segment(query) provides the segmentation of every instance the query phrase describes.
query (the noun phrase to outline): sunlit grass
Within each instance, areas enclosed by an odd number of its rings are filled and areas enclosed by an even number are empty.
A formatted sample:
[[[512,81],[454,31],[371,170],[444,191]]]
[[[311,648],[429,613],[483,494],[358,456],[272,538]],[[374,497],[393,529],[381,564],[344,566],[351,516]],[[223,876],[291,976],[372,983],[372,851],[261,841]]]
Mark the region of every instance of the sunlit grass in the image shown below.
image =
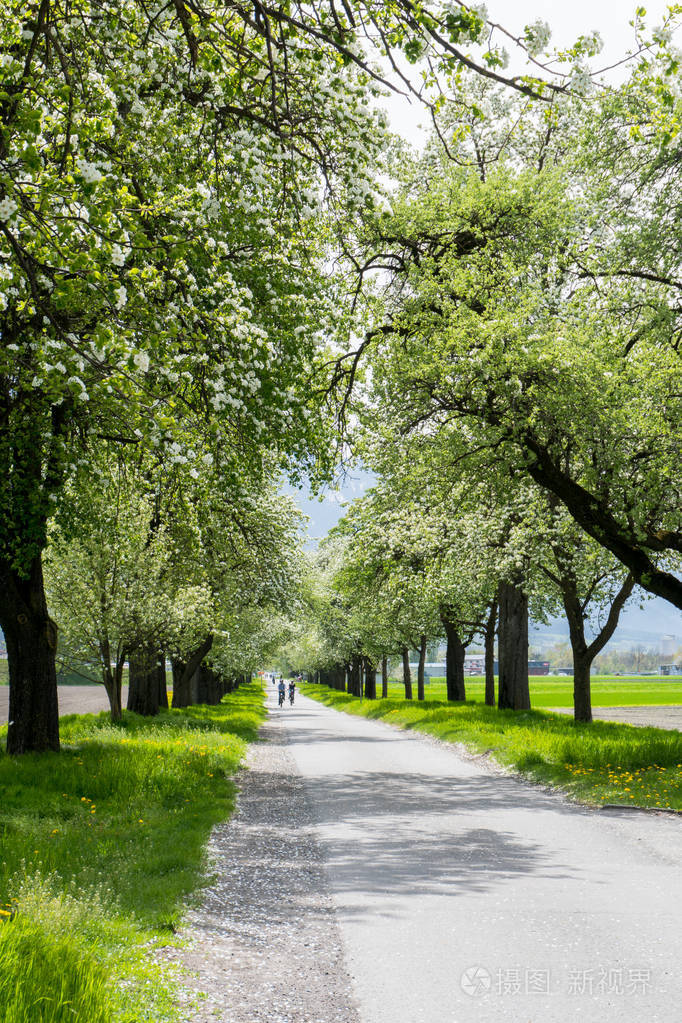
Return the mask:
[[[222,705],[164,712],[153,720],[126,713],[122,725],[113,727],[106,714],[65,717],[61,722],[63,752],[12,757],[0,754],[0,1005],[12,999],[23,1007],[15,1023],[72,1020],[114,1021],[163,1020],[175,1018],[171,990],[151,958],[148,946],[168,941],[179,921],[184,906],[201,885],[206,863],[204,849],[212,827],[232,813],[235,789],[229,778],[244,755],[246,742],[255,738],[263,715],[261,687],[253,683],[228,696]],[[53,1004],[53,971],[64,978],[63,996]],[[80,997],[88,1007],[71,1014]]]
[[[317,685],[303,685],[303,693],[337,709],[429,734],[449,742],[460,743],[477,752],[488,751],[500,762],[536,780],[559,786],[578,799],[592,803],[614,803],[682,810],[682,735],[679,731],[636,727],[624,724],[598,721],[588,725],[576,723],[566,716],[533,710],[526,712],[500,711],[479,703],[451,704],[429,698],[422,703],[396,698],[373,701],[364,700]]]

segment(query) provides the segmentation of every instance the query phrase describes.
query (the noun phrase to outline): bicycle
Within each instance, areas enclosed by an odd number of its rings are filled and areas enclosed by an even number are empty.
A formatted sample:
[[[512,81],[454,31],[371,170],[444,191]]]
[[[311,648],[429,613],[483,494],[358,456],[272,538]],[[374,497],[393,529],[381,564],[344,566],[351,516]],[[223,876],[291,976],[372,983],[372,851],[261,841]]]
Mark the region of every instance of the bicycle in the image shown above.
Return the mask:
[[[279,703],[279,707],[282,707],[284,704],[285,696],[284,692],[280,692],[278,697]]]

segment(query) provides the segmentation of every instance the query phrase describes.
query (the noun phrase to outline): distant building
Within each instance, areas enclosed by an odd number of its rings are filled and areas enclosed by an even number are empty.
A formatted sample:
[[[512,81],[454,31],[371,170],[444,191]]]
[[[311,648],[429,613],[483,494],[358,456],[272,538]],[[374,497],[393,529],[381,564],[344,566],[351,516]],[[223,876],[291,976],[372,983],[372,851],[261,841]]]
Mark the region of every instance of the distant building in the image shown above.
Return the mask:
[[[485,676],[485,659],[483,654],[466,654],[464,660],[464,676]],[[425,666],[424,675],[426,682],[432,678],[446,678],[446,662],[427,662]],[[528,665],[529,676],[545,676],[549,674],[549,661],[529,660]],[[418,669],[418,662],[410,663],[411,673],[416,676]],[[499,675],[499,665],[497,660],[494,660],[494,675]],[[570,674],[574,673],[571,668]]]

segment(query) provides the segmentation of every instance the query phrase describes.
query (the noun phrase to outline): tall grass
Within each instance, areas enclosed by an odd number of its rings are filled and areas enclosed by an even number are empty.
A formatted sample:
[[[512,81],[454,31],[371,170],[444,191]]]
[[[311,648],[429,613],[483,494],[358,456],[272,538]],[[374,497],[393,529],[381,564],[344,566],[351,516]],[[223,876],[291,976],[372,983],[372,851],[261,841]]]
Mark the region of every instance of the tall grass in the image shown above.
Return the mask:
[[[426,733],[449,742],[462,743],[476,752],[489,752],[499,762],[536,780],[559,786],[577,798],[593,803],[610,803],[676,809],[682,809],[682,735],[679,731],[639,727],[609,722],[596,721],[590,724],[578,724],[563,715],[539,711],[502,711],[474,702],[455,704],[430,699],[420,702],[395,699],[368,701],[317,685],[303,685],[303,693],[337,709]]]
[[[227,697],[219,707],[200,707],[164,712],[154,720],[126,714],[121,726],[112,726],[105,714],[62,718],[62,752],[13,758],[0,754],[0,955],[0,1005],[20,1006],[4,1023],[122,1021],[174,1019],[172,984],[160,980],[160,968],[150,955],[150,947],[170,941],[184,907],[201,885],[206,865],[204,850],[211,828],[233,811],[235,788],[229,778],[243,757],[247,741],[254,739],[264,712],[261,686],[252,683]]]

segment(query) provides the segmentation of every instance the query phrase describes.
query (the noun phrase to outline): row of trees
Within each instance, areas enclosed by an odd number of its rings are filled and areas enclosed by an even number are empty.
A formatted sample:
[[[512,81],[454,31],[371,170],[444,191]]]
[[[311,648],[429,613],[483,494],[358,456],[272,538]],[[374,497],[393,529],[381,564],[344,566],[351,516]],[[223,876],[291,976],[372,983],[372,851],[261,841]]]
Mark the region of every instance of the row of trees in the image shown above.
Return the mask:
[[[359,693],[360,667],[371,681],[365,695],[373,696],[371,677],[379,664],[385,680],[387,658],[401,654],[407,699],[412,697],[409,651],[418,650],[417,697],[424,699],[424,667],[429,641],[442,636],[447,639],[446,671],[447,699],[465,700],[464,651],[476,638],[485,645],[486,703],[522,710],[530,706],[528,682],[528,615],[538,621],[563,611],[568,619],[574,668],[575,717],[582,721],[591,721],[590,668],[613,634],[621,611],[634,589],[632,574],[580,531],[563,509],[553,505],[538,488],[509,484],[506,504],[491,500],[489,488],[440,492],[433,488],[417,497],[399,491],[396,477],[387,485],[377,487],[356,502],[323,544],[312,567],[307,612],[285,653],[296,666],[331,672],[336,685],[350,674],[349,691]],[[496,698],[493,666],[495,644],[499,651],[499,692]]]
[[[247,489],[229,488],[217,465],[196,478],[153,460],[140,464],[112,458],[110,450],[99,450],[87,463],[87,477],[71,481],[68,504],[52,523],[45,565],[47,598],[60,630],[60,662],[105,683],[113,721],[121,718],[121,687],[125,664],[129,665],[128,709],[150,716],[167,704],[165,660],[172,660],[174,707],[198,702],[214,702],[240,678],[249,677],[277,641],[276,616],[297,606],[300,515],[288,499],[277,496],[271,473],[261,481],[251,478]]]
[[[362,272],[368,297],[368,327],[360,347],[339,361],[336,382],[354,450],[379,479],[376,487],[352,506],[319,556],[332,596],[311,614],[320,668],[350,665],[352,691],[357,691],[357,664],[401,651],[425,650],[429,637],[446,635],[448,698],[464,699],[463,650],[475,635],[486,640],[490,703],[492,643],[497,618],[500,670],[499,706],[527,708],[527,607],[538,621],[561,608],[568,621],[574,673],[576,719],[590,721],[589,667],[613,634],[621,610],[636,585],[681,607],[682,497],[679,487],[682,306],[682,255],[678,225],[680,202],[679,94],[672,83],[678,58],[644,60],[624,86],[581,98],[555,99],[549,110],[476,80],[442,111],[439,137],[418,157],[402,159],[391,211],[367,218],[350,259]]]
[[[121,649],[140,662],[134,677],[152,677],[160,649],[175,657],[182,691],[199,650],[222,634],[256,636],[258,612],[275,595],[263,593],[264,533],[287,544],[291,533],[264,500],[284,475],[320,481],[331,474],[339,449],[333,420],[348,421],[344,384],[358,378],[353,338],[365,334],[380,404],[398,378],[406,405],[390,410],[391,428],[407,441],[420,420],[439,444],[496,447],[530,464],[540,486],[563,468],[561,451],[528,408],[512,428],[504,409],[520,334],[492,376],[502,404],[468,406],[466,371],[448,372],[458,358],[470,365],[464,329],[451,353],[428,340],[429,316],[438,315],[446,339],[452,311],[468,310],[485,327],[477,374],[506,331],[500,296],[511,285],[522,305],[506,319],[552,333],[552,301],[528,312],[544,286],[540,264],[549,256],[548,295],[584,280],[577,292],[602,294],[610,318],[633,335],[622,364],[626,392],[649,323],[658,355],[646,384],[650,403],[666,392],[670,329],[677,235],[665,215],[675,194],[674,162],[663,138],[676,100],[667,84],[675,59],[662,32],[657,42],[668,63],[655,90],[647,61],[625,98],[605,99],[589,203],[569,201],[552,172],[562,95],[584,91],[594,39],[582,37],[550,74],[541,57],[547,32],[537,23],[512,42],[533,60],[533,75],[507,77],[500,30],[468,3],[246,5],[218,0],[34,0],[12,1],[0,26],[0,623],[6,639],[10,677],[9,751],[59,748],[55,668],[58,624],[72,643],[97,651],[116,713]],[[658,515],[627,520],[626,492],[609,515],[595,512],[591,532],[656,591],[676,594],[678,582],[645,554],[654,541],[664,553],[677,542],[656,473],[674,457],[674,416],[659,416],[663,440],[650,455],[638,449],[637,472]],[[373,101],[386,85],[415,93],[427,103],[460,173],[444,173],[434,149],[424,166],[400,159],[401,190],[391,209],[377,185],[392,150]],[[526,128],[500,147],[501,119],[463,85],[465,69],[547,112],[526,115],[538,172],[523,171]],[[580,436],[553,491],[577,516],[588,438]],[[100,626],[85,614],[80,630],[73,623],[88,601],[71,565],[99,573]],[[101,627],[112,605],[123,608],[115,589],[124,563],[139,566],[127,579],[126,628]],[[90,565],[103,523],[123,539],[106,567]],[[477,137],[463,121],[482,117],[493,134],[473,176],[469,156]],[[615,242],[594,226],[594,202],[610,205],[623,227]],[[635,219],[622,210],[632,163],[646,216]],[[670,242],[662,267],[649,258],[654,221],[658,238]],[[369,389],[353,392],[360,421],[372,414]],[[604,448],[612,469],[623,465],[617,437]],[[488,168],[495,147],[512,154],[500,172]],[[450,412],[467,423],[465,435],[440,426]],[[588,244],[566,245],[565,230],[578,224]],[[613,145],[622,165],[614,177],[602,158]],[[50,594],[62,618],[51,615],[44,585],[47,550]],[[442,104],[445,94],[463,97],[453,116]],[[624,315],[614,300],[630,285]],[[535,276],[524,275],[524,259],[532,252]],[[620,137],[634,125],[635,151]],[[434,289],[448,299],[442,308],[428,297]],[[474,265],[484,252],[493,272]],[[643,272],[628,277],[631,258]]]

